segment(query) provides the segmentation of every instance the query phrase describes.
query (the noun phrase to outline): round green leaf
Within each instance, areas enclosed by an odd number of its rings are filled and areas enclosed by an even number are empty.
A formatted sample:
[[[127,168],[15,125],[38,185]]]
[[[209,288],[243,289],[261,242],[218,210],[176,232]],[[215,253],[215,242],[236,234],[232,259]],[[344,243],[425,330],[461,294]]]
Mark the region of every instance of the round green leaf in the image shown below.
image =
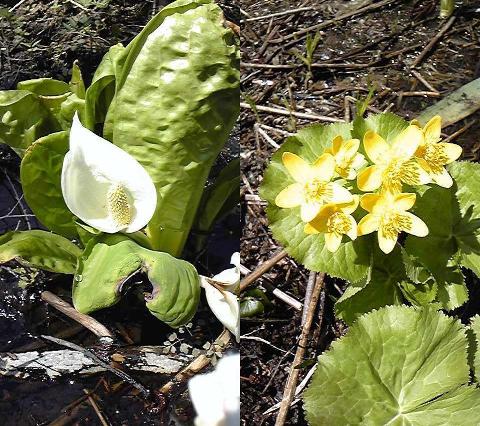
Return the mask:
[[[57,132],[41,138],[32,145],[26,152],[21,164],[20,174],[23,191],[26,201],[40,222],[49,229],[68,238],[73,238],[77,234],[73,216],[66,205],[61,190],[61,173],[64,157],[68,149],[68,132]]]
[[[334,342],[331,349],[319,357],[318,366],[311,383],[304,396],[304,404],[308,421],[311,426],[327,425],[336,426],[364,424],[373,425],[477,425],[480,414],[480,390],[473,386],[469,386],[469,366],[467,362],[467,340],[465,330],[460,322],[432,309],[418,309],[396,306],[384,308],[361,317],[349,330],[346,336]]]

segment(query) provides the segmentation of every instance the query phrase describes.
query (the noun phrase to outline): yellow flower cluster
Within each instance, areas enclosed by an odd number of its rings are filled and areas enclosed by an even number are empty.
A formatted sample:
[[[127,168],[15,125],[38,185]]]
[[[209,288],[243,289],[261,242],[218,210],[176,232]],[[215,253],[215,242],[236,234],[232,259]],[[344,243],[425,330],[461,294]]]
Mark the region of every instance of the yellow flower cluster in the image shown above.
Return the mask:
[[[357,139],[344,140],[340,135],[334,138],[331,146],[311,165],[295,154],[286,151],[282,157],[283,164],[295,182],[284,189],[278,194],[275,200],[276,205],[282,208],[292,208],[300,206],[301,220],[306,223],[304,229],[307,234],[324,233],[326,248],[333,253],[339,248],[344,234],[354,241],[359,236],[377,231],[379,247],[385,253],[390,253],[394,248],[401,231],[424,238],[428,233],[428,228],[422,220],[408,211],[415,204],[416,195],[412,193],[402,193],[402,184],[415,185],[424,185],[432,182],[446,188],[452,187],[453,181],[444,166],[454,161],[460,157],[462,150],[460,146],[449,143],[441,142],[441,116],[435,116],[422,128],[415,120],[399,134],[390,146],[379,134],[368,130],[363,137],[363,148],[371,164],[364,167],[367,163],[365,157],[358,152],[361,142]],[[340,184],[343,181],[335,178],[339,178],[349,181],[355,180],[359,190],[367,193],[360,196],[354,195]],[[359,206],[368,212],[357,224],[352,215]]]

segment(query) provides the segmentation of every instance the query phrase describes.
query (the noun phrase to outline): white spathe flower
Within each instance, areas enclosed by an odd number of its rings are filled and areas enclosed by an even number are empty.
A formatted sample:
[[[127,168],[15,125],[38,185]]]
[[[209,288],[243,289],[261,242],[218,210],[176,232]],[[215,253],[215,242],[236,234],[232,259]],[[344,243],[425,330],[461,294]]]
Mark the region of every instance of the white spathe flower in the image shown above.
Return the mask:
[[[235,293],[237,292],[240,280],[240,257],[239,253],[234,253],[231,258],[231,262],[235,267],[223,271],[210,279],[206,277],[201,276],[201,284],[205,291],[206,297],[210,308],[219,321],[233,334],[238,342],[240,338],[240,317],[238,297]]]
[[[190,379],[188,386],[191,399],[197,414],[195,421],[196,426],[240,426],[240,354],[226,354],[218,363],[215,370],[209,373],[197,375]]]
[[[61,183],[63,196],[67,206],[77,217],[87,224],[101,231],[108,233],[124,232],[131,233],[138,231],[147,225],[154,213],[157,202],[156,190],[151,178],[141,164],[126,152],[82,126],[76,113],[70,132],[70,148],[65,156],[62,170]]]
[[[240,283],[240,252],[235,252],[231,257],[230,263],[235,267],[233,268],[229,268],[214,276],[212,279],[220,284],[228,290],[228,291],[235,292],[237,291]]]

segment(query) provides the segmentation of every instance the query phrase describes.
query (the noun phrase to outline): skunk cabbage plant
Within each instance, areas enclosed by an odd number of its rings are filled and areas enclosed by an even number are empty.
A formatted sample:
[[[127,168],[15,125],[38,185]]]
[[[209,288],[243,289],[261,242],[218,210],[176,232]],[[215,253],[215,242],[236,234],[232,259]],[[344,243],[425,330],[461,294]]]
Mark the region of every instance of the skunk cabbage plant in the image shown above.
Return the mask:
[[[145,272],[154,289],[146,297],[146,305],[152,314],[175,328],[188,322],[196,311],[200,294],[200,278],[194,266],[180,258],[194,222],[208,229],[226,208],[216,188],[232,188],[232,173],[220,173],[219,180],[229,177],[227,187],[219,181],[211,185],[212,190],[204,191],[211,167],[228,138],[239,112],[239,52],[235,36],[225,23],[221,9],[211,0],[177,0],[161,10],[127,46],[115,45],[107,52],[94,75],[90,87],[85,87],[78,64],[74,64],[70,83],[47,78],[19,82],[17,90],[0,91],[0,142],[10,145],[22,159],[20,174],[25,199],[44,229],[9,233],[0,238],[0,262],[14,259],[29,266],[61,273],[73,274],[73,303],[78,310],[87,313],[113,305],[120,299],[123,283],[136,272]]]

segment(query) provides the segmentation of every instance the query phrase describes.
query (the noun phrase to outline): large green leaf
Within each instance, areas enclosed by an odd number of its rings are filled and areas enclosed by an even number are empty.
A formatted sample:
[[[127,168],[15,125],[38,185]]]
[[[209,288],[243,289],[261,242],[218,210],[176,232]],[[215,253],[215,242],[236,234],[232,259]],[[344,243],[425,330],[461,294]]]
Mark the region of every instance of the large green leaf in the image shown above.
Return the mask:
[[[339,277],[352,282],[357,282],[366,276],[371,262],[372,239],[368,237],[360,238],[353,242],[349,241],[342,244],[336,253],[329,252],[324,245],[324,238],[322,234],[310,235],[304,234],[304,223],[300,220],[299,208],[289,209],[283,209],[275,206],[275,198],[280,191],[293,182],[282,163],[281,157],[284,151],[296,153],[309,162],[315,161],[331,143],[335,136],[342,135],[345,139],[350,137],[350,124],[333,124],[331,125],[314,125],[303,128],[294,136],[289,138],[273,156],[264,176],[263,182],[259,194],[268,202],[267,213],[271,230],[275,239],[280,242],[291,256],[311,270],[325,272],[332,276]]]
[[[183,6],[162,20],[161,24],[146,37],[143,32],[129,49],[128,57],[122,71],[122,80],[118,86],[114,107],[113,132],[113,142],[133,156],[146,168],[155,183],[158,193],[157,209],[148,227],[148,233],[152,240],[155,248],[176,255],[180,254],[195,217],[207,177],[212,164],[226,141],[239,111],[239,90],[238,49],[232,32],[224,27],[221,9],[212,3],[181,1],[170,6]],[[137,43],[145,38],[137,55]]]
[[[469,356],[473,357],[473,361],[472,365],[475,379],[478,384],[480,381],[480,320],[480,315],[475,315],[470,321],[470,334],[471,339],[469,349]]]
[[[390,255],[383,254],[378,247],[374,248],[371,267],[368,277],[358,283],[350,284],[342,296],[335,304],[335,311],[339,318],[343,319],[348,324],[353,323],[356,318],[361,315],[372,310],[389,305],[397,305],[402,304],[403,299],[399,284],[406,278],[404,265],[402,259],[400,248],[398,245]]]
[[[41,101],[37,95],[25,90],[11,90],[9,91],[0,91],[0,143],[4,143],[9,145],[14,148],[17,153],[22,156],[25,149],[27,148],[38,138],[52,132],[62,130],[56,120],[53,120],[48,109]]]
[[[480,188],[478,184],[480,177],[480,165],[476,163],[466,162],[453,162],[449,167],[449,171],[455,181],[455,197],[458,202],[460,211],[462,215],[462,219],[456,224],[455,231],[456,240],[460,249],[461,263],[465,267],[471,269],[478,277],[480,275]]]
[[[349,330],[346,336],[334,342],[331,349],[319,357],[318,365],[312,381],[304,396],[306,415],[311,426],[324,425],[338,426],[363,424],[374,425],[477,425],[480,414],[480,390],[473,386],[469,386],[469,367],[467,361],[467,340],[464,328],[460,322],[432,309],[418,309],[403,307],[383,308],[361,317]]]
[[[25,198],[29,206],[43,225],[57,233],[72,238],[77,235],[74,218],[64,201],[61,188],[61,173],[64,157],[68,149],[68,132],[53,133],[38,140],[32,145],[27,150],[21,164],[20,175]]]
[[[449,189],[434,186],[425,191],[417,200],[414,210],[415,214],[423,219],[429,228],[429,235],[423,238],[408,236],[405,245],[406,252],[416,261],[424,265],[432,275],[438,285],[437,290],[436,301],[440,302],[443,308],[450,310],[462,305],[468,298],[468,293],[462,273],[459,269],[455,258],[459,248],[459,241],[470,241],[475,238],[472,230],[467,231],[463,230],[466,223],[466,216],[462,216],[462,210],[457,200],[455,193],[457,187],[455,186]]]
[[[74,244],[65,238],[61,236],[48,232],[40,230],[33,230],[29,231],[9,232],[0,237],[0,264],[12,260],[16,260],[24,265],[59,273],[72,274],[76,271],[77,258],[81,255],[81,250]]]
[[[74,281],[73,290],[73,301],[75,308],[81,312],[86,313],[111,306],[119,301],[122,286],[127,279],[138,271],[147,272],[149,279],[153,286],[153,293],[147,297],[147,306],[151,313],[164,322],[173,327],[178,327],[188,322],[195,314],[200,295],[199,277],[193,265],[185,261],[176,259],[169,254],[153,251],[140,247],[133,241],[123,236],[118,236],[95,237],[90,240],[79,262]]]

